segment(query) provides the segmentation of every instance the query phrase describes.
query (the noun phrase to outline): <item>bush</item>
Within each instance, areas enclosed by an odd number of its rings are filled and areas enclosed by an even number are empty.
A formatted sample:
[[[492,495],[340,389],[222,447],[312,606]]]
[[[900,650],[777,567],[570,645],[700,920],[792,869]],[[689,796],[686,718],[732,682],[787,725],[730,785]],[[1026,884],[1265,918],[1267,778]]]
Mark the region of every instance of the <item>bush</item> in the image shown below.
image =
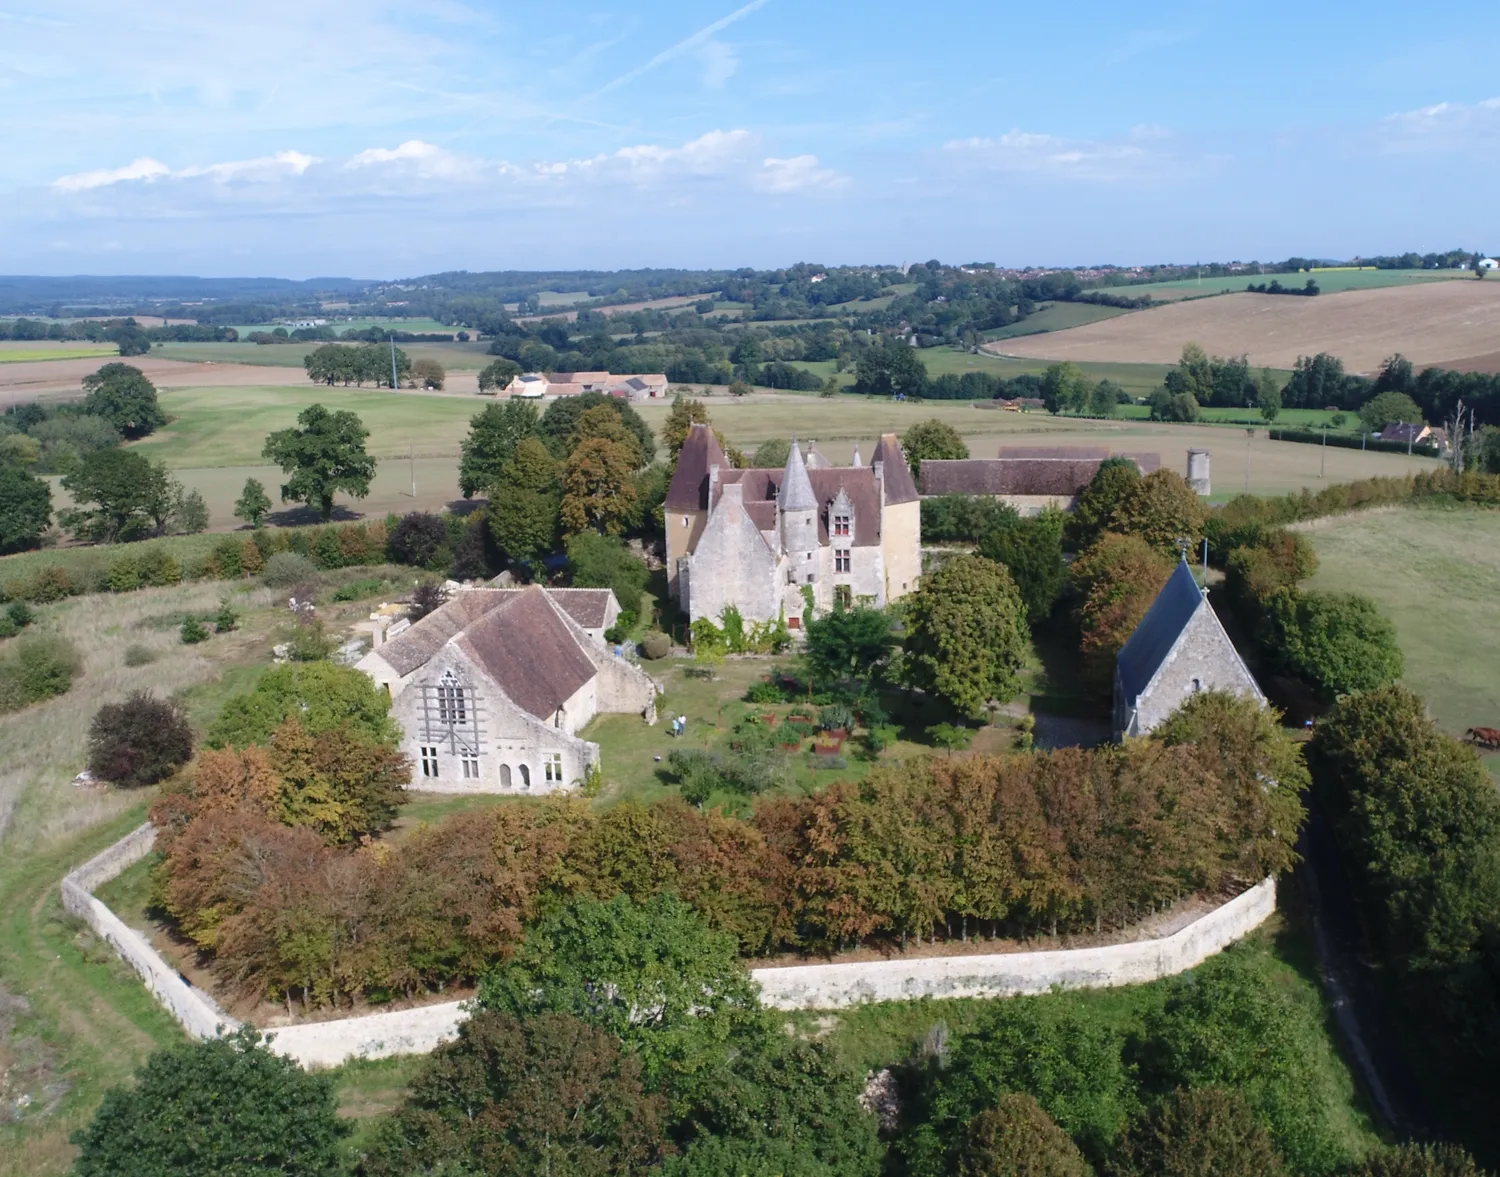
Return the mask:
[[[449,556],[447,524],[440,516],[426,512],[412,512],[403,517],[389,534],[386,545],[387,555],[393,562],[433,570],[446,566]]]
[[[648,659],[658,660],[667,656],[671,650],[671,641],[668,635],[659,631],[651,631],[644,635],[640,644],[642,655]]]
[[[334,642],[327,636],[323,622],[317,618],[302,618],[286,632],[286,642],[290,659],[295,662],[312,663],[328,659],[333,652]]]
[[[276,552],[266,561],[262,577],[265,584],[273,588],[288,588],[312,579],[316,574],[316,569],[312,562],[306,557],[290,551]]]
[[[123,661],[126,667],[139,667],[153,663],[157,658],[157,654],[148,647],[140,644],[131,644],[124,650]]]
[[[976,1116],[968,1123],[959,1153],[957,1171],[960,1177],[1091,1177],[1092,1170],[1069,1138],[1031,1096],[1019,1093],[1001,1095],[995,1107]]]
[[[79,1177],[118,1177],[122,1174],[233,1174],[256,1177],[295,1173],[307,1177],[334,1177],[343,1171],[338,1143],[350,1130],[339,1117],[332,1078],[305,1072],[298,1063],[270,1052],[252,1027],[244,1027],[231,1036],[171,1047],[152,1054],[131,1083],[109,1090],[89,1126],[72,1137],[80,1149],[76,1170]]]
[[[1397,680],[1404,670],[1404,659],[1391,622],[1381,614],[1375,602],[1359,594],[1296,591],[1279,593],[1272,606],[1273,646],[1286,670],[1312,685],[1327,702],[1350,692],[1374,689]]]
[[[1240,1094],[1217,1087],[1178,1089],[1164,1099],[1150,1118],[1139,1123],[1129,1133],[1125,1149],[1127,1163],[1120,1167],[1121,1177],[1283,1177],[1287,1170],[1268,1131],[1256,1121],[1253,1111]]]
[[[745,701],[754,704],[769,704],[785,702],[787,698],[785,690],[779,682],[763,680],[752,684],[745,694]]]
[[[72,643],[62,636],[54,634],[36,634],[17,637],[0,661],[0,712],[15,710],[67,692],[82,668],[82,661]]]
[[[214,618],[215,631],[222,634],[230,632],[238,627],[239,615],[227,599],[221,601],[220,606]]]
[[[13,621],[6,615],[0,615],[0,639],[8,639],[16,636],[20,631]]]
[[[185,644],[196,644],[206,641],[210,636],[210,631],[202,622],[195,618],[190,617],[183,621],[179,632],[181,642]]]
[[[418,621],[431,614],[443,605],[445,598],[443,586],[435,581],[426,580],[418,584],[413,591],[411,599],[406,611],[407,618],[414,622]]]
[[[6,618],[15,626],[17,630],[23,629],[32,623],[35,619],[34,611],[23,601],[16,601],[9,604],[5,613]]]
[[[390,700],[363,672],[316,661],[307,665],[290,665],[273,668],[263,675],[253,690],[228,699],[204,741],[212,748],[241,747],[267,743],[277,728],[289,717],[295,715],[310,734],[317,735],[346,724],[357,732],[394,748],[399,742],[399,733],[389,716]]]
[[[1471,1156],[1457,1145],[1443,1143],[1432,1145],[1409,1143],[1388,1150],[1367,1158],[1349,1173],[1349,1177],[1488,1177],[1486,1171],[1480,1169]]]
[[[154,698],[149,692],[134,692],[125,702],[102,706],[93,719],[89,735],[89,770],[96,777],[122,786],[145,786],[166,779],[191,758],[193,751],[193,734],[181,702]]]
[[[51,603],[65,599],[75,591],[68,571],[60,565],[49,565],[38,570],[20,593],[12,594],[7,587],[7,595],[13,595],[34,603]]]

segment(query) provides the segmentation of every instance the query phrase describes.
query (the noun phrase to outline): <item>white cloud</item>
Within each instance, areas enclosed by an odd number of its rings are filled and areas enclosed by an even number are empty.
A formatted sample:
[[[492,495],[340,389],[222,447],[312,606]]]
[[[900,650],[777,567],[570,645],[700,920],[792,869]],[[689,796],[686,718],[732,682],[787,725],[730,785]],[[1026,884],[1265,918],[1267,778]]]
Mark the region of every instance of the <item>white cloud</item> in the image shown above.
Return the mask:
[[[697,48],[697,54],[702,64],[700,79],[704,86],[711,89],[723,88],[729,80],[738,70],[740,62],[735,50],[726,43],[710,39]]]
[[[484,161],[460,155],[433,144],[413,139],[404,142],[394,148],[372,148],[359,152],[344,165],[351,170],[381,166],[398,168],[424,179],[462,180],[475,178],[487,168]]]
[[[1389,153],[1446,152],[1471,150],[1480,143],[1488,144],[1500,138],[1500,96],[1471,104],[1444,101],[1387,116],[1378,126],[1376,132],[1380,147]]]
[[[758,191],[781,194],[815,190],[824,190],[841,186],[847,181],[846,177],[834,170],[821,167],[816,156],[806,154],[788,158],[766,158],[753,182]]]
[[[150,182],[172,175],[171,169],[160,161],[147,157],[141,157],[129,164],[119,168],[88,171],[60,177],[53,182],[53,187],[66,192],[75,192],[110,186],[118,183],[140,181]]]
[[[200,167],[191,167],[172,173],[173,178],[186,179],[202,176],[220,182],[270,182],[289,176],[302,176],[310,167],[322,161],[315,157],[293,150],[287,150],[268,156],[245,160],[224,162]]]
[[[1126,138],[1111,140],[1074,140],[1052,135],[1013,130],[997,137],[975,137],[947,142],[943,149],[949,158],[963,165],[1016,173],[1031,173],[1095,181],[1112,181],[1143,173],[1151,166],[1165,163],[1168,157],[1164,147],[1151,147],[1170,138],[1170,134],[1160,127],[1137,127]]]

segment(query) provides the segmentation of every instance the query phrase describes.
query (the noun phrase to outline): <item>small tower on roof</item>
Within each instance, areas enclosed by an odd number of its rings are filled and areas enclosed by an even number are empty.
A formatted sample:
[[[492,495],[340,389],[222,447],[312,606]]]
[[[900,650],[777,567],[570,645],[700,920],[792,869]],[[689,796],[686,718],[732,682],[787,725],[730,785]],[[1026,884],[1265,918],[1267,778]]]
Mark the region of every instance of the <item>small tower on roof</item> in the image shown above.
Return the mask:
[[[818,526],[819,506],[797,440],[793,437],[778,494],[778,505],[781,521],[783,547],[792,561],[790,570],[797,584],[813,583],[816,566],[815,555],[819,549]]]

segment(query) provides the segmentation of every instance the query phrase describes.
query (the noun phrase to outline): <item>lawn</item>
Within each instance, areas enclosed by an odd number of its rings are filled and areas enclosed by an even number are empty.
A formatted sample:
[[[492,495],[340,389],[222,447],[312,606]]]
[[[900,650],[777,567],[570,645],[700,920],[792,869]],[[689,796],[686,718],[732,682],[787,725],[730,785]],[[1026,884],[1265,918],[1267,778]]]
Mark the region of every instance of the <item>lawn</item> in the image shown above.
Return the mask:
[[[1494,623],[1500,600],[1500,511],[1463,507],[1414,506],[1345,515],[1302,526],[1318,553],[1319,571],[1305,586],[1318,589],[1359,592],[1374,598],[1394,624],[1406,661],[1405,683],[1424,697],[1433,715],[1451,733],[1460,734],[1471,726],[1500,726],[1500,630]],[[1488,756],[1492,770],[1500,770],[1500,756]]]
[[[1066,329],[1130,313],[1128,309],[1077,302],[1042,303],[1036,311],[1019,322],[984,333],[987,340],[998,340]]]
[[[115,345],[97,346],[84,344],[76,346],[0,348],[0,364],[53,360],[88,359],[120,356],[118,349]]]

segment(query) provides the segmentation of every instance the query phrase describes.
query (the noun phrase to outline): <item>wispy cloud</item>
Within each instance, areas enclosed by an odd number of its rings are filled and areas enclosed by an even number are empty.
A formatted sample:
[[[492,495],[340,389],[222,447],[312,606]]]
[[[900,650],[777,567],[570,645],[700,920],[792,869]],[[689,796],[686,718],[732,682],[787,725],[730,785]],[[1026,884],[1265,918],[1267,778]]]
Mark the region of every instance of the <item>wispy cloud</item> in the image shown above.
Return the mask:
[[[1171,150],[1171,132],[1156,125],[1141,125],[1122,138],[1093,140],[1066,138],[1050,134],[1028,132],[1017,129],[995,137],[972,137],[945,143],[944,154],[958,165],[1004,172],[1037,174],[1097,182],[1110,182],[1148,174],[1182,162],[1181,157]]]
[[[732,47],[721,41],[709,40],[704,42],[698,47],[697,54],[702,64],[700,79],[705,87],[712,89],[721,89],[738,70],[740,64],[738,55]]]
[[[764,7],[770,0],[751,0],[746,4],[657,54],[646,62],[611,81],[579,100],[581,104],[590,101],[630,83],[663,64],[698,48],[720,32]]]
[[[1447,152],[1472,150],[1481,145],[1490,146],[1500,137],[1500,96],[1469,104],[1445,101],[1387,116],[1375,128],[1379,144],[1385,151],[1401,153]]]
[[[1134,29],[1126,34],[1115,48],[1105,55],[1105,60],[1112,64],[1117,64],[1154,51],[1172,47],[1194,39],[1197,35],[1195,30],[1183,28]]]
[[[288,176],[300,176],[320,160],[315,157],[295,151],[283,151],[271,156],[188,167],[175,171],[160,161],[144,156],[120,168],[94,170],[60,177],[51,185],[60,192],[79,192],[110,187],[115,185],[172,179],[183,180],[202,178],[221,183],[246,182],[270,182]]]
[[[153,181],[172,175],[172,171],[167,165],[149,157],[141,157],[126,165],[111,169],[100,169],[62,176],[53,182],[53,187],[64,192],[79,192],[126,182]]]

